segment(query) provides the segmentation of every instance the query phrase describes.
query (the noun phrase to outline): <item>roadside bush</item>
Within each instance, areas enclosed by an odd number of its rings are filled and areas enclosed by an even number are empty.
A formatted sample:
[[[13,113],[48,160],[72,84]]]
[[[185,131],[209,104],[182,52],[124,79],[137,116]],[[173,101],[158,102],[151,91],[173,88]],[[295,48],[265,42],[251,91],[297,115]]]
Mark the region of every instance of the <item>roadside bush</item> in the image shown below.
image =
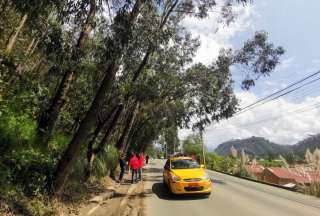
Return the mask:
[[[221,171],[221,163],[223,159],[224,158],[220,156],[215,153],[207,153],[206,156],[206,167],[209,169],[220,171]]]
[[[234,171],[236,164],[236,159],[231,157],[226,157],[220,156],[215,153],[207,153],[206,156],[206,165],[208,169],[229,173],[234,173]]]
[[[234,169],[236,164],[236,159],[231,157],[224,157],[222,161],[220,163],[220,167],[221,171],[229,173],[234,173]]]
[[[312,182],[309,188],[308,194],[309,193],[311,195],[315,196],[320,197],[320,182]]]
[[[98,178],[100,177],[104,177],[108,175],[110,175],[112,178],[118,165],[118,161],[119,157],[118,151],[115,147],[111,146],[108,146],[104,151],[100,153],[96,159],[93,164],[93,174],[97,176]]]
[[[245,177],[250,178],[254,178],[254,177],[251,173],[246,170],[248,169],[243,168],[241,169],[237,169],[234,173],[235,176]]]

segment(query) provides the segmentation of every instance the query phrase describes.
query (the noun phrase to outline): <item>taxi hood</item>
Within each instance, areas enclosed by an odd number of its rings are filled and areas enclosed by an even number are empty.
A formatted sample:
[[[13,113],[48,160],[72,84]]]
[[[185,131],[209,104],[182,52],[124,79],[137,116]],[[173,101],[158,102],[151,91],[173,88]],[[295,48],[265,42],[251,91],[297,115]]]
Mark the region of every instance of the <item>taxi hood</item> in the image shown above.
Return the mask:
[[[171,172],[175,175],[183,179],[188,178],[201,178],[206,174],[204,169],[202,168],[196,168],[192,169],[171,169]]]

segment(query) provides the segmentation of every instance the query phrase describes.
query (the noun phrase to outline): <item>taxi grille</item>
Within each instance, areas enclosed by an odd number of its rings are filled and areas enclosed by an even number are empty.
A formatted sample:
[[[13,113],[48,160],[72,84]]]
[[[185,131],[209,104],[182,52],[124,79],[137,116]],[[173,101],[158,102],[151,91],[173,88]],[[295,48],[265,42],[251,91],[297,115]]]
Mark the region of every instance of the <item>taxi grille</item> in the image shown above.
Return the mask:
[[[184,182],[198,182],[202,180],[201,178],[187,178],[182,180],[186,181]]]
[[[183,188],[187,191],[202,191],[203,189],[203,187],[201,186],[197,186],[199,187],[185,187]]]

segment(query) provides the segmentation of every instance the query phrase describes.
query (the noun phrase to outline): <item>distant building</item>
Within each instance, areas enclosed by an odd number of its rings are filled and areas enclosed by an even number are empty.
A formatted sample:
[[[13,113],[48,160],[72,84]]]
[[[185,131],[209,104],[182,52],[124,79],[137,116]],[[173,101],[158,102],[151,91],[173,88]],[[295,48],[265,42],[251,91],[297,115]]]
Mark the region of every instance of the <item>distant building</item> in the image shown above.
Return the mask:
[[[267,167],[269,168],[265,168],[262,173],[262,179],[260,180],[270,183],[280,185],[286,185],[292,183],[296,183],[292,174],[290,173],[288,169],[276,167]]]
[[[291,168],[269,167],[264,169],[261,175],[261,180],[267,182],[279,185],[283,185],[283,186],[295,184],[296,186],[297,184],[304,185],[310,185],[311,182],[320,182],[320,177],[319,173],[312,172],[308,171],[306,171],[300,167]]]
[[[263,170],[266,169],[261,165],[246,165],[246,168],[247,172],[254,176],[257,180],[261,181],[263,180],[262,177]]]

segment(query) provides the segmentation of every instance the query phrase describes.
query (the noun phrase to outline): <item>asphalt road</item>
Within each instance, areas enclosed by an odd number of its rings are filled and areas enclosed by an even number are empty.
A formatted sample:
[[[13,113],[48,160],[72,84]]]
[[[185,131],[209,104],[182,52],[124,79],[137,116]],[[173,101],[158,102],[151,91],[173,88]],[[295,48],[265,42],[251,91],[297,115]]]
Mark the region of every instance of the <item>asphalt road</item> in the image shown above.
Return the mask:
[[[167,190],[162,183],[162,168],[165,161],[159,160],[154,160],[145,170],[146,177],[145,186],[145,198],[144,203],[146,216],[199,216],[211,215],[218,216],[320,216],[320,199],[313,197],[258,183],[253,182],[211,171],[207,171],[213,180],[213,190],[211,196],[208,198],[197,196],[182,196],[174,197],[170,196]]]

